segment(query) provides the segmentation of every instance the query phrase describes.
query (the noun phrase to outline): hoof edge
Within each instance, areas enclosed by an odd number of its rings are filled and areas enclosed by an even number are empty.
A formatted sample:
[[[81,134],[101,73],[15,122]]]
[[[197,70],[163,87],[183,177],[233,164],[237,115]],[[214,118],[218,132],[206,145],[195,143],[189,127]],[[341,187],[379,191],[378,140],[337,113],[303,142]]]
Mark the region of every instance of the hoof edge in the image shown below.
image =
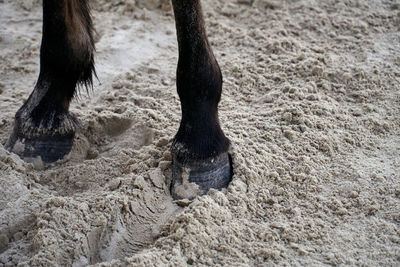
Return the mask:
[[[219,190],[228,187],[232,177],[232,166],[230,157],[228,153],[223,153],[215,157],[204,160],[193,161],[186,163],[179,162],[175,156],[173,157],[172,172],[171,194],[174,199],[192,199],[199,195],[203,195],[207,193],[209,189],[215,189]]]
[[[52,163],[63,158],[68,154],[69,154],[72,148],[75,133],[69,133],[71,134],[62,135],[42,136],[26,138],[22,136],[18,136],[13,140],[8,142],[6,149],[20,156],[23,160],[28,161],[35,158],[40,157],[44,163]]]

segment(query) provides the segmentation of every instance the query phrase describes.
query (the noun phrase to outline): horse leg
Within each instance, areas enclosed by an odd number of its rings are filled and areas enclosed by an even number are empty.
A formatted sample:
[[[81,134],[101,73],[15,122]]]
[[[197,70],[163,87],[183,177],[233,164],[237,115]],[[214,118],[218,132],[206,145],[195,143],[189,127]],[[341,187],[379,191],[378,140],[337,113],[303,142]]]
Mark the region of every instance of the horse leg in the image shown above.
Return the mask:
[[[228,153],[230,142],[221,129],[218,117],[218,104],[220,100],[222,88],[222,75],[207,38],[202,13],[201,5],[199,0],[172,0],[175,17],[179,50],[179,58],[177,70],[177,89],[181,104],[182,117],[179,129],[174,139],[171,151],[173,155],[173,174],[171,188],[171,192],[174,198],[192,198],[197,194],[204,194],[211,188],[221,189],[228,186],[232,175],[232,170]]]
[[[40,156],[44,162],[53,162],[62,158],[70,152],[76,128],[78,124],[77,118],[69,112],[70,102],[74,96],[76,87],[82,85],[87,88],[92,85],[92,77],[94,73],[94,43],[92,33],[92,23],[88,6],[86,0],[43,0],[43,29],[40,56],[40,73],[34,89],[28,99],[16,113],[14,129],[6,145],[7,149],[18,154],[23,158],[30,158]]]

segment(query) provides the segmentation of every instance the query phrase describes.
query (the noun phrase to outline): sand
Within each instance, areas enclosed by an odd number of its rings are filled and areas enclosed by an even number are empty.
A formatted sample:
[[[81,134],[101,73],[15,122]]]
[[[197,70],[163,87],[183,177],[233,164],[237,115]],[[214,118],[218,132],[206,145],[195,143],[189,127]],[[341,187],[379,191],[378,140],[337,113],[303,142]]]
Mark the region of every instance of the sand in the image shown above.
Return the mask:
[[[400,2],[387,0],[322,0],[203,0],[209,38],[224,75],[224,88],[220,109],[221,126],[232,142],[231,153],[234,165],[233,181],[226,191],[213,191],[192,201],[173,202],[169,192],[171,156],[169,152],[171,141],[179,126],[180,108],[175,86],[177,47],[174,22],[168,1],[110,0],[92,1],[96,33],[98,80],[93,91],[82,90],[70,107],[83,123],[68,159],[46,167],[39,160],[27,163],[3,149],[13,125],[13,116],[31,92],[37,78],[41,32],[41,4],[39,0],[0,1],[0,266],[158,266],[215,265],[238,266],[287,265],[321,266],[326,265],[396,266],[400,264]]]

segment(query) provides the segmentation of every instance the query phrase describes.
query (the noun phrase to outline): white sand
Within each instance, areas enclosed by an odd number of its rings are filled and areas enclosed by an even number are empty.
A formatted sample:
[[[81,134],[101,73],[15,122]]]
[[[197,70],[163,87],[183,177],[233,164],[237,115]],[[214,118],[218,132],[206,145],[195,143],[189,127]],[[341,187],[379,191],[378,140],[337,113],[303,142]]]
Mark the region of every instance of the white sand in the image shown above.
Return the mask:
[[[97,31],[97,68],[100,80],[88,97],[84,89],[71,108],[83,125],[68,160],[45,169],[39,162],[25,163],[2,148],[12,129],[14,114],[31,92],[37,78],[41,32],[41,6],[38,0],[0,1],[0,266],[84,266],[90,264],[101,266],[148,265],[224,265],[228,266],[261,265],[299,265],[312,266],[331,265],[394,266],[400,263],[400,3],[395,0],[344,1],[286,0],[203,0],[209,36],[224,75],[224,89],[220,109],[220,117],[225,133],[233,143],[234,178],[226,192],[214,191],[189,203],[173,203],[168,190],[171,140],[178,128],[181,113],[175,87],[177,48],[173,17],[166,1],[142,1],[95,1],[93,14]],[[151,12],[144,8],[157,8]]]

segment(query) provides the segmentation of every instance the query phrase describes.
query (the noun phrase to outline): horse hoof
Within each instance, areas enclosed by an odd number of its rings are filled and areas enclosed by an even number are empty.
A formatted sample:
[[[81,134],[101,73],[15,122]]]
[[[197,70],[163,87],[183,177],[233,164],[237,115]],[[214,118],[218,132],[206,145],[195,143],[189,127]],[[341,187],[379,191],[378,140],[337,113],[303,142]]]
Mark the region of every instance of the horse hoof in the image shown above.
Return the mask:
[[[204,160],[194,161],[183,163],[179,162],[175,156],[173,156],[172,175],[171,192],[173,199],[192,199],[199,195],[205,195],[211,188],[219,190],[228,186],[232,178],[232,165],[228,153],[224,153],[215,157]]]
[[[11,138],[6,145],[6,149],[17,154],[24,160],[29,162],[30,160],[35,158],[40,157],[44,163],[51,163],[61,159],[68,154],[71,150],[73,142],[74,137],[74,133],[71,133],[63,135],[59,134],[43,136],[31,137],[18,136]]]

